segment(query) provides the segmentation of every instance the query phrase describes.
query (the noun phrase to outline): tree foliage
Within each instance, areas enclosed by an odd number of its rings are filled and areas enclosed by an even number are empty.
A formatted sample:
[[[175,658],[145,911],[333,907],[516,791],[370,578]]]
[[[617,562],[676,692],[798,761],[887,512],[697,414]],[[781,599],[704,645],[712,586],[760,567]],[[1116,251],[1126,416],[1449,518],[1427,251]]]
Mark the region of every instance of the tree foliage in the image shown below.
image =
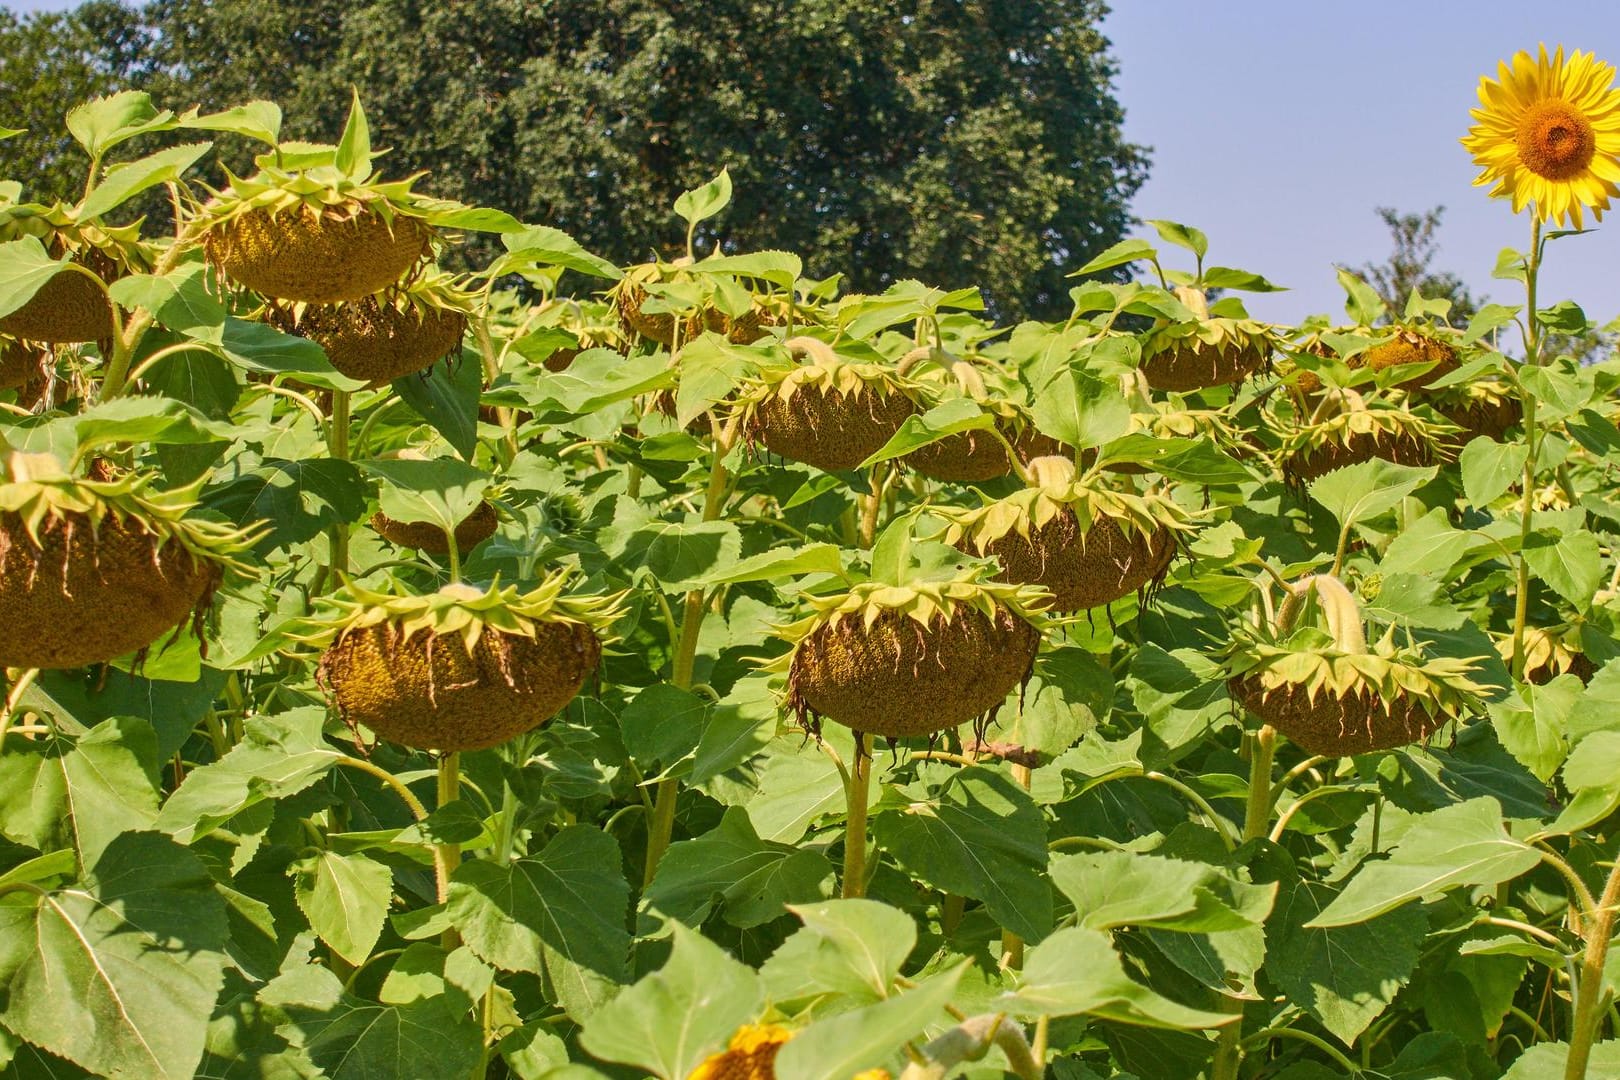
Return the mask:
[[[830,0],[783,5],[754,0],[707,0],[703,4],[497,0],[477,5],[325,0],[156,0],[142,11],[128,10],[106,44],[95,36],[98,20],[118,24],[116,4],[97,5],[100,15],[40,18],[14,26],[15,53],[63,85],[24,96],[24,110],[0,97],[4,124],[59,130],[51,110],[117,83],[149,89],[163,106],[212,109],[263,96],[286,108],[289,138],[334,139],[355,85],[381,118],[376,145],[392,147],[389,171],[431,170],[436,192],[566,230],[591,249],[623,263],[647,256],[650,242],[669,255],[682,237],[662,213],[679,193],[728,165],[736,182],[736,200],[716,237],[729,251],[779,247],[805,253],[810,274],[847,273],[850,287],[874,292],[910,275],[945,286],[977,281],[1005,316],[1056,315],[1067,301],[1063,271],[1119,239],[1130,222],[1126,205],[1147,174],[1145,150],[1124,142],[1110,80],[1116,70],[1098,26],[1107,7],[1098,0],[1023,0],[1011,3],[916,0],[897,6]],[[6,151],[12,173],[34,171],[40,148],[31,144]]]
[[[1471,294],[1465,282],[1452,272],[1434,270],[1433,263],[1439,249],[1437,236],[1446,207],[1436,206],[1421,213],[1402,213],[1391,207],[1379,207],[1376,212],[1390,232],[1392,249],[1387,261],[1377,264],[1367,264],[1360,271],[1392,312],[1402,311],[1413,288],[1428,298],[1442,298],[1452,301],[1452,314],[1460,321],[1466,321],[1478,311],[1481,302]]]

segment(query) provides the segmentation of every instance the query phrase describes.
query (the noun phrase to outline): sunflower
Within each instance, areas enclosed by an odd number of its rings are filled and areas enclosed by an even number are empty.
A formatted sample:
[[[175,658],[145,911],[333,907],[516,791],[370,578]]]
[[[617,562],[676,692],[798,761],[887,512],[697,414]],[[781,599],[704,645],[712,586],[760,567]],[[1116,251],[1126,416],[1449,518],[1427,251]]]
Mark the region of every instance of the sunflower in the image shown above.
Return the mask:
[[[1566,62],[1561,46],[1550,59],[1543,44],[1536,59],[1523,50],[1499,66],[1498,79],[1482,78],[1478,92],[1483,107],[1470,111],[1477,123],[1461,141],[1483,170],[1474,185],[1495,184],[1491,196],[1511,196],[1515,213],[1533,202],[1538,220],[1557,223],[1567,218],[1578,229],[1583,227],[1582,207],[1589,207],[1598,221],[1611,196],[1620,196],[1620,90],[1614,89],[1615,66],[1598,61],[1593,54],[1575,50]]]
[[[734,1035],[726,1049],[710,1056],[691,1073],[688,1080],[775,1080],[774,1061],[777,1053],[792,1037],[792,1031],[777,1024],[751,1024],[740,1028]]]

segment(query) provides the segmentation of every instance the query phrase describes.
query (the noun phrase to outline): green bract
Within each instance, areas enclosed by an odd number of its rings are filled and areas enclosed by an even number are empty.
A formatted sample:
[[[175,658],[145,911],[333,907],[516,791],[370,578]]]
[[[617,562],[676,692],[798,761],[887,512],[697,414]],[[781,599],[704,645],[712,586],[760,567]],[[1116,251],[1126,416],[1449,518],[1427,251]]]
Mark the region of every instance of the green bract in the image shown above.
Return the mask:
[[[573,575],[561,569],[546,576],[532,590],[520,590],[518,586],[493,583],[482,589],[466,584],[452,584],[427,594],[406,593],[397,583],[390,590],[373,590],[354,582],[330,599],[330,612],[303,620],[281,633],[287,642],[319,649],[355,631],[387,623],[394,624],[405,639],[425,630],[436,635],[457,635],[470,650],[487,630],[532,639],[539,624],[552,623],[578,625],[603,635],[623,613],[623,595],[579,596],[564,592]]]

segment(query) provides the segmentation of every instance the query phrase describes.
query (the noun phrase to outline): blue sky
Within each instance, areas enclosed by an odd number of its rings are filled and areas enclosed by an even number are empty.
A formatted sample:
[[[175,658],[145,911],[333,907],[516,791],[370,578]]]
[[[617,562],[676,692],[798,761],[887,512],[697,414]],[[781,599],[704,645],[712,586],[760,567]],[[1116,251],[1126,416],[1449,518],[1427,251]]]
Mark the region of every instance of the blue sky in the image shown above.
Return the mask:
[[[1610,63],[1620,62],[1620,5],[1611,0],[1563,0],[1540,4],[1513,0],[1117,0],[1104,26],[1121,69],[1117,87],[1130,140],[1153,146],[1153,168],[1132,209],[1141,218],[1166,218],[1198,226],[1210,235],[1213,262],[1258,271],[1291,291],[1249,299],[1254,315],[1289,322],[1315,311],[1343,311],[1332,265],[1382,260],[1389,252],[1388,234],[1374,212],[1381,204],[1414,213],[1441,203],[1447,207],[1436,268],[1458,272],[1477,293],[1509,304],[1520,299],[1513,285],[1489,277],[1499,249],[1527,243],[1528,222],[1470,184],[1477,171],[1460,145],[1479,78],[1518,49],[1534,49],[1539,42],[1595,50]],[[1601,322],[1620,315],[1620,209],[1592,234],[1555,243],[1543,275],[1543,297],[1575,299]],[[71,0],[26,0],[8,5],[19,10],[71,8]]]
[[[1381,204],[1410,212],[1446,205],[1436,268],[1457,272],[1475,290],[1503,303],[1521,302],[1518,285],[1489,277],[1500,248],[1528,244],[1529,221],[1471,184],[1478,171],[1457,141],[1466,131],[1479,77],[1515,51],[1541,43],[1593,50],[1609,63],[1620,63],[1620,5],[1611,0],[1558,0],[1553,4],[1500,0],[1226,0],[1117,0],[1104,26],[1121,69],[1117,84],[1130,140],[1154,147],[1152,174],[1133,202],[1135,215],[1194,224],[1209,234],[1212,261],[1259,272],[1291,290],[1247,301],[1256,316],[1288,322],[1314,311],[1343,312],[1332,265],[1381,261],[1390,251],[1387,231],[1374,212]],[[1541,280],[1544,299],[1573,298],[1601,322],[1620,315],[1620,209],[1620,202],[1594,233],[1554,242]]]

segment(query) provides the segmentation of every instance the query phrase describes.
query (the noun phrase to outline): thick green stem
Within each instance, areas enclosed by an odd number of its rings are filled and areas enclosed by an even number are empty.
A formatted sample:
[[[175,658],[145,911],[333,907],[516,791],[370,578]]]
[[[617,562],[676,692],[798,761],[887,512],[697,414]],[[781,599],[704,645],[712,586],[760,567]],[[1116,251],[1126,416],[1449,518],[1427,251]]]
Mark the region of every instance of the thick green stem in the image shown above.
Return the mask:
[[[865,897],[867,826],[872,760],[870,735],[857,731],[855,754],[849,781],[846,787],[846,802],[847,806],[842,885],[842,897],[847,899]]]
[[[1001,965],[1003,969],[1014,970],[1021,970],[1024,960],[1024,941],[1019,935],[1004,929],[1002,935],[1002,950]],[[1026,792],[1030,790],[1032,780],[1031,769],[1027,765],[1013,764],[1011,770],[1014,778]],[[1015,740],[1021,736],[1021,727],[1015,730]]]
[[[691,689],[702,624],[707,611],[704,590],[694,590],[686,594],[679,638],[672,663],[671,684],[683,690]],[[644,887],[653,881],[658,866],[672,839],[679,782],[672,778],[660,782],[653,814],[650,819],[643,879]],[[725,506],[728,475],[723,459],[730,446],[729,438],[715,439],[713,462],[704,500],[703,517],[704,522],[716,520],[722,515]]]
[[[1276,730],[1269,725],[1261,725],[1251,747],[1249,788],[1247,798],[1243,837],[1245,842],[1266,836],[1272,808],[1271,785],[1276,736]],[[1221,1010],[1237,1018],[1221,1030],[1212,1066],[1212,1080],[1236,1080],[1244,1057],[1242,1026],[1243,1000],[1229,995],[1221,1004]]]
[[[9,731],[15,714],[22,697],[33,683],[38,675],[38,669],[29,669],[22,672],[11,685],[0,704],[0,742],[3,742],[5,734]]]
[[[1267,835],[1272,805],[1271,792],[1271,777],[1277,733],[1273,727],[1267,724],[1262,726],[1256,734],[1250,764],[1250,776],[1243,837],[1244,842]]]
[[[1530,569],[1525,555],[1532,527],[1536,467],[1536,399],[1531,394],[1522,394],[1523,420],[1528,452],[1522,477],[1520,547],[1517,559],[1514,621],[1512,636],[1512,673],[1516,681],[1523,678],[1526,658],[1524,646],[1530,588]],[[1532,215],[1532,241],[1526,264],[1526,367],[1540,365],[1540,329],[1537,311],[1537,283],[1541,252],[1541,223],[1539,217]]]
[[[437,808],[442,809],[459,798],[460,769],[458,752],[448,752],[441,755],[438,763],[437,784]],[[459,844],[454,843],[439,843],[434,846],[434,861],[439,903],[447,902],[450,878],[459,866],[461,856]],[[452,929],[445,931],[443,942],[447,951],[459,946],[459,935]]]
[[[888,463],[881,463],[871,468],[870,485],[870,494],[862,499],[859,529],[859,546],[863,549],[871,549],[875,541],[880,510],[882,503],[882,494]]]
[[[1565,1068],[1565,1080],[1582,1080],[1586,1077],[1591,1046],[1596,1039],[1609,1003],[1603,977],[1614,926],[1616,906],[1620,904],[1620,860],[1610,871],[1602,896],[1595,909],[1589,911],[1585,920],[1585,946],[1575,993],[1570,1046]]]
[[[346,391],[333,391],[332,409],[328,424],[328,442],[329,454],[333,460],[348,461],[350,454],[351,394]],[[339,582],[348,575],[350,566],[349,553],[350,527],[348,522],[340,522],[331,527],[330,570]]]

